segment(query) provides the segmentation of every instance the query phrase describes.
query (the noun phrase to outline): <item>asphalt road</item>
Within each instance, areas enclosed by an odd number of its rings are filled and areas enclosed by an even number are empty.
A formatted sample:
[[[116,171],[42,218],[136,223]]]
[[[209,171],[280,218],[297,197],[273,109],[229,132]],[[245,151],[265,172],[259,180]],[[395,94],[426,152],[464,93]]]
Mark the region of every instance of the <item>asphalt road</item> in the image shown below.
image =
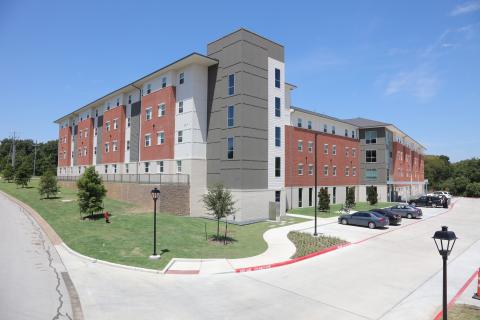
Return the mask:
[[[14,320],[21,319],[30,320],[39,319],[43,320],[50,319],[72,319],[72,315],[69,296],[63,280],[66,270],[55,249],[41,230],[28,214],[24,213],[23,209],[0,194],[0,320]]]

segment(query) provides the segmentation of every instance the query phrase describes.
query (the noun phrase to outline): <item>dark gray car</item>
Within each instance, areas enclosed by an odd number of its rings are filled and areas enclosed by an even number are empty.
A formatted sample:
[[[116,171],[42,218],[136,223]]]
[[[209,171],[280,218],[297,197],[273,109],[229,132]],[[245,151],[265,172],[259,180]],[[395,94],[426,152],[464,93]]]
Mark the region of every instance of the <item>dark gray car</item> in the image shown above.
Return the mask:
[[[395,205],[390,208],[394,213],[399,214],[402,218],[406,218],[410,219],[414,218],[418,218],[422,217],[423,214],[421,209],[415,207],[407,204],[398,204],[396,205]]]
[[[371,229],[388,226],[389,222],[389,219],[381,214],[373,212],[365,212],[359,211],[361,212],[356,212],[352,214],[344,214],[339,216],[338,222],[345,225],[352,225],[365,226]]]

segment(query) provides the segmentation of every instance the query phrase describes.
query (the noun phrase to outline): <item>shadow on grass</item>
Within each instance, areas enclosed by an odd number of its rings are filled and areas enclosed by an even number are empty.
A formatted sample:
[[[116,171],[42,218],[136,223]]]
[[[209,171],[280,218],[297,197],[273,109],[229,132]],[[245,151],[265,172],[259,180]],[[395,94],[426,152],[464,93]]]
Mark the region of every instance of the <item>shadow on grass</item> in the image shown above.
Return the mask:
[[[53,200],[60,199],[63,197],[57,196],[50,196],[52,197],[47,197],[49,198],[45,197],[41,198],[41,200]]]
[[[88,215],[86,216],[82,216],[82,220],[94,220],[92,221],[103,220],[104,218],[104,214],[102,213],[97,213],[95,214]],[[109,217],[110,219],[113,215],[109,213]]]
[[[230,244],[236,242],[237,242],[237,240],[229,236],[222,235],[218,236],[216,235],[212,235],[214,236],[210,236],[209,241],[210,242],[214,244]]]

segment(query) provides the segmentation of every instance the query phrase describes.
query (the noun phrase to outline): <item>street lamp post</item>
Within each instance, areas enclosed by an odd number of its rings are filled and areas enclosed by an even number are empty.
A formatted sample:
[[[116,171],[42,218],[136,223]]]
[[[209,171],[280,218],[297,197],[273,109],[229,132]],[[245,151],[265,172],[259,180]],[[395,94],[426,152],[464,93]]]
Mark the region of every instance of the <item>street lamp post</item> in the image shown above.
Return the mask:
[[[153,255],[152,255],[148,258],[153,259],[159,259],[160,257],[161,256],[157,254],[156,247],[156,204],[160,194],[160,190],[159,189],[155,187],[151,192],[152,198],[154,202],[154,221],[153,244]]]
[[[454,245],[457,238],[453,231],[448,231],[448,226],[442,226],[442,231],[436,231],[433,237],[434,240],[439,253],[442,257],[443,261],[443,312],[442,310],[443,316],[443,320],[447,320],[447,261],[448,257],[452,250]]]

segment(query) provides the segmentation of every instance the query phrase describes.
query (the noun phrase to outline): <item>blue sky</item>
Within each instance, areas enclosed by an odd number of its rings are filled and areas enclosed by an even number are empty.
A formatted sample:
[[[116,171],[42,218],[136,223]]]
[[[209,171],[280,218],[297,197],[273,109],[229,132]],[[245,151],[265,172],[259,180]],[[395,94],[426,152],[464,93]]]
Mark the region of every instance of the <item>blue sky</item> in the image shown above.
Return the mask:
[[[56,139],[58,130],[53,120],[123,85],[194,51],[205,53],[207,43],[242,26],[284,45],[286,52],[286,80],[298,86],[293,95],[293,104],[341,118],[360,116],[393,123],[425,145],[431,154],[446,154],[454,160],[480,156],[480,135],[477,130],[480,118],[480,0],[466,1],[319,1],[286,3],[261,1],[242,1],[242,6],[231,6],[228,1],[48,1],[23,1],[1,0],[0,5],[0,85],[2,94],[0,124],[0,139],[9,136],[14,131],[20,132],[20,137],[42,140]]]

